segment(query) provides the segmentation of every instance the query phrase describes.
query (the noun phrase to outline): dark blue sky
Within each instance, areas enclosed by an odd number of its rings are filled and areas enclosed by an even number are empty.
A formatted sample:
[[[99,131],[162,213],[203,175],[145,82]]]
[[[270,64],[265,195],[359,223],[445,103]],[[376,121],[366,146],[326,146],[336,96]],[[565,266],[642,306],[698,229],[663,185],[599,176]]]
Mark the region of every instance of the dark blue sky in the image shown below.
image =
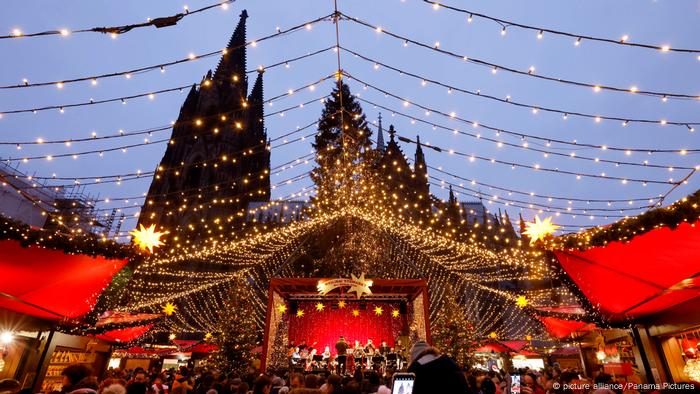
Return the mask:
[[[338,0],[341,11],[394,32],[457,53],[524,70],[534,65],[536,73],[589,83],[700,95],[700,61],[696,55],[655,51],[584,41],[577,48],[573,39],[546,34],[539,40],[535,32],[509,28],[503,37],[497,24],[476,18],[468,24],[466,16],[443,9],[437,10],[419,0]],[[225,10],[217,9],[181,20],[176,27],[138,29],[113,39],[100,34],[81,34],[0,41],[0,85],[65,79],[124,70],[161,63],[225,47],[243,8],[248,9],[248,39],[254,39],[332,12],[332,1],[238,1]],[[458,87],[540,106],[609,116],[675,120],[687,122],[700,121],[700,100],[670,100],[570,86],[491,70],[442,55],[345,21],[340,24],[341,45],[392,66]],[[521,108],[455,92],[420,81],[343,53],[342,66],[350,74],[407,100],[484,124],[535,136],[600,145],[650,149],[698,149],[697,136],[685,127],[631,124],[623,128],[620,122],[569,117]],[[568,2],[503,0],[462,2],[453,0],[449,3],[504,19],[584,34],[616,38],[629,34],[629,41],[694,48],[700,47],[700,2],[685,0],[637,0]],[[5,115],[0,121],[1,142],[86,138],[94,131],[100,136],[164,126],[175,119],[186,93],[173,92],[126,102],[30,114]],[[497,164],[426,150],[428,164],[477,182],[536,194],[585,199],[623,199],[649,197],[668,192],[671,186],[583,178]],[[0,20],[3,35],[17,28],[25,32],[126,24],[181,11],[183,3],[168,1],[73,1],[5,0]],[[662,180],[683,178],[689,171],[623,166],[561,157],[505,146],[432,127],[363,103],[368,120],[383,112],[385,129],[393,122],[399,134],[460,152],[521,164],[618,177]],[[130,95],[199,82],[208,69],[214,68],[219,58],[212,57],[144,74],[100,80],[95,87],[90,82],[0,91],[0,112]],[[697,155],[631,153],[558,145],[501,134],[446,118],[384,95],[350,80],[351,87],[360,97],[435,124],[503,141],[551,151],[619,161],[693,167],[700,163]],[[154,170],[166,147],[162,143],[96,155],[31,161],[20,165],[20,170],[40,176],[99,176]],[[327,21],[290,35],[261,43],[248,51],[248,68],[271,64],[335,44],[335,27]],[[335,53],[329,52],[265,72],[265,97],[271,97],[313,82],[336,71]],[[144,135],[70,145],[0,146],[2,159],[97,150],[144,142]],[[500,197],[486,206],[493,211],[504,207],[504,198],[573,209],[637,207],[645,203],[592,203],[519,196],[458,180],[434,170],[430,175]],[[316,102],[266,119],[271,139],[310,123],[319,117],[321,106]],[[103,198],[138,196],[148,191],[149,177],[134,181],[88,186],[86,190]],[[618,220],[612,216],[641,212],[637,210],[623,212],[581,211],[574,217],[563,213],[554,220],[560,224],[589,226]],[[269,112],[321,97],[332,89],[331,80],[274,103]],[[310,152],[309,139],[272,150],[272,167]],[[668,196],[667,204],[699,188],[699,174]],[[307,179],[274,190],[274,197],[286,196],[312,184]],[[272,177],[273,184],[311,169],[303,163]],[[169,130],[149,137],[152,141],[168,138]],[[206,5],[208,1],[187,2],[191,10]],[[129,205],[123,202],[100,203],[101,208]],[[446,198],[447,191],[432,185],[434,194]],[[522,215],[530,220],[537,211],[525,208]],[[411,157],[416,146],[403,144],[404,150]],[[470,201],[476,197],[464,191],[459,198]],[[512,217],[522,208],[509,206]],[[131,228],[135,222],[132,218],[124,227]],[[132,216],[138,209],[126,210]]]

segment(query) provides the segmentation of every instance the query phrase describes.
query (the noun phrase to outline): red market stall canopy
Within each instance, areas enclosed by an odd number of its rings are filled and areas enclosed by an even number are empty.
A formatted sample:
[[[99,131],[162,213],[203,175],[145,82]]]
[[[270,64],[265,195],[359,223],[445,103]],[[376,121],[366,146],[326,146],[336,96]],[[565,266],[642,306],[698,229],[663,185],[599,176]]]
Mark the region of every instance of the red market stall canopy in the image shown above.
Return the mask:
[[[2,281],[0,285],[0,307],[24,314],[51,320],[58,320],[64,318],[76,318],[90,312],[102,290],[109,284],[113,276],[127,263],[126,259],[118,260],[77,254],[73,255],[66,254],[61,251],[36,247],[22,247],[19,242],[11,240],[0,241],[0,272],[2,272]]]
[[[514,350],[498,342],[491,342],[477,348],[475,352],[480,353],[509,353],[514,351]]]
[[[125,343],[130,342],[140,337],[148,331],[154,324],[147,324],[147,325],[111,330],[95,336],[98,337],[97,338],[108,342],[115,343]]]
[[[594,247],[584,251],[572,250],[562,250],[554,251],[562,267],[592,304],[598,306],[602,315],[612,321],[619,321],[631,318],[637,318],[659,312],[680,303],[700,296],[700,221],[693,224],[682,223],[676,228],[660,227],[635,237],[626,243],[614,242],[602,247]]]
[[[583,333],[595,329],[595,324],[572,320],[563,319],[552,317],[538,317],[542,322],[551,336],[561,339],[570,337],[573,333]]]

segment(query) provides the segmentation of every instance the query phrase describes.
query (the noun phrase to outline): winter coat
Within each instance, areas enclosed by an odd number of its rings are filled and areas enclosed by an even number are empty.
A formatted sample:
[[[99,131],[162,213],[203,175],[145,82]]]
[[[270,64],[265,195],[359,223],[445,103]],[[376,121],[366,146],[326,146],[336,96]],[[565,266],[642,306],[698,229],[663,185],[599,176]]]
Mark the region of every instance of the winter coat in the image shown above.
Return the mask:
[[[445,355],[435,358],[427,355],[412,362],[407,371],[415,373],[416,377],[413,389],[413,394],[466,394],[469,392],[466,378],[460,369],[450,358]],[[422,365],[421,361],[425,362]]]

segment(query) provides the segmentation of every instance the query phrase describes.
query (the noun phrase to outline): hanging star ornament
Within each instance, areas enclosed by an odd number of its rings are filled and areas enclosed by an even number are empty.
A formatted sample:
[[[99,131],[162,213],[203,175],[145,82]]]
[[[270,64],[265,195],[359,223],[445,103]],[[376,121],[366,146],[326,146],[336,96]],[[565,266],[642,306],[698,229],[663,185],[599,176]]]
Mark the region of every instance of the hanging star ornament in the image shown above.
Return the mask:
[[[359,317],[360,313],[359,310],[355,309],[352,311],[352,315],[355,317]]]
[[[376,306],[374,309],[374,311],[377,316],[381,316],[383,312],[383,308],[380,306]]]
[[[348,291],[348,293],[356,292],[357,298],[361,298],[364,294],[371,295],[370,287],[372,286],[373,282],[372,280],[365,280],[365,275],[364,273],[357,277],[353,274],[351,274],[352,281],[355,283]]]
[[[342,300],[338,301],[338,308],[340,309],[344,309],[346,306],[346,301]]]
[[[169,302],[162,306],[162,311],[165,315],[170,316],[177,310],[177,306],[172,303]]]
[[[320,312],[324,310],[325,306],[323,303],[320,302],[315,305],[317,311]]]
[[[495,331],[489,334],[489,338],[494,339],[495,339],[499,336],[498,335]]]
[[[561,226],[551,223],[552,217],[549,217],[541,221],[537,214],[534,222],[526,222],[526,228],[523,234],[530,238],[530,244],[534,244],[537,240],[545,240],[545,238],[553,234]]]
[[[300,318],[304,316],[304,311],[302,310],[298,310],[296,314],[296,316]]]
[[[208,341],[212,339],[213,335],[211,332],[209,332],[205,334],[204,339],[206,341]]]
[[[152,254],[154,248],[164,245],[164,242],[159,239],[167,233],[161,232],[155,232],[156,227],[155,224],[152,224],[147,228],[142,225],[141,223],[139,229],[134,229],[129,233],[133,236],[133,240],[137,247],[143,250],[147,250]]]
[[[277,308],[280,313],[284,314],[287,310],[287,306],[284,304],[282,304],[277,307]]]
[[[521,295],[517,297],[515,302],[517,307],[521,308],[521,309],[526,307],[527,306],[529,301],[527,299],[524,295]]]
[[[392,310],[391,314],[393,318],[398,318],[400,314],[401,313],[397,310]]]

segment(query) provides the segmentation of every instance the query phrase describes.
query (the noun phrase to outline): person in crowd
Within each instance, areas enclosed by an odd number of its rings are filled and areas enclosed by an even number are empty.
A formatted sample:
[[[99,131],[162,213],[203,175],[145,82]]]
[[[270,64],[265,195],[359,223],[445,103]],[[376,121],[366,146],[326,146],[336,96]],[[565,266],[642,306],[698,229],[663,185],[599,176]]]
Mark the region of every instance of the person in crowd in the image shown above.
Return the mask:
[[[148,390],[148,386],[146,376],[146,372],[142,369],[134,370],[134,374],[132,380],[128,384],[126,388],[128,394],[147,394]]]
[[[316,375],[312,374],[308,374],[305,378],[304,387],[312,389],[316,389],[320,388],[319,377]]]
[[[342,378],[338,375],[333,375],[329,376],[325,384],[325,390],[322,386],[322,391],[326,394],[342,394]]]
[[[272,380],[268,376],[264,375],[260,375],[253,383],[253,387],[252,394],[270,394],[272,386]]]
[[[89,387],[91,382],[89,378],[92,376],[92,370],[83,364],[72,364],[63,369],[61,373],[63,377],[61,394],[66,394],[71,393],[80,389],[92,389],[95,393],[99,387],[96,384],[94,388]]]
[[[298,373],[294,373],[289,376],[290,388],[293,389],[300,388],[304,388],[304,377],[302,374]]]
[[[537,383],[537,376],[531,372],[527,372],[526,374],[522,375],[521,380],[522,394],[545,394],[544,388]]]
[[[153,383],[151,386],[151,392],[154,394],[169,394],[169,387],[163,383],[163,379],[161,375],[157,374],[158,375],[155,375],[153,379]]]
[[[407,371],[415,373],[416,377],[413,389],[413,394],[452,393],[456,394],[469,393],[467,382],[460,368],[447,355],[441,355],[437,349],[428,345],[425,341],[421,340],[416,342],[411,350],[410,364]]]
[[[100,394],[126,394],[126,389],[124,385],[118,383],[114,383],[106,386],[99,391]]]

